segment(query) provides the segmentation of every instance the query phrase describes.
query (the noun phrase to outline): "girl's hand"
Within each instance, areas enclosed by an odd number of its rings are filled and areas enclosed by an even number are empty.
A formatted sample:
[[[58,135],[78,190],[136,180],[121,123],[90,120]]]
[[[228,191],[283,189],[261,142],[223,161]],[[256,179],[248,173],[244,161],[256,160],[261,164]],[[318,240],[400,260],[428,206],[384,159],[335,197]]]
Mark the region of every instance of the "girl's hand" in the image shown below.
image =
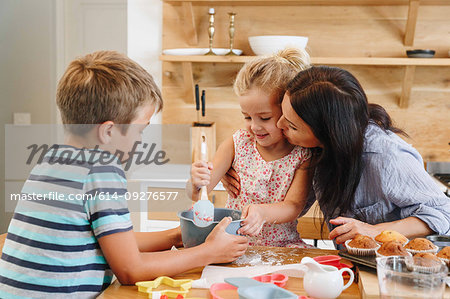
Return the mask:
[[[191,176],[192,190],[193,192],[198,191],[201,187],[209,185],[211,178],[211,171],[213,168],[213,166],[211,162],[199,161],[197,161],[192,164],[191,171]]]
[[[261,205],[256,204],[252,204],[244,207],[242,214],[243,221],[242,222],[242,227],[238,231],[239,234],[251,236],[255,236],[259,234],[265,222],[263,215],[263,211],[264,207]]]
[[[240,178],[236,171],[231,167],[221,180],[221,182],[231,198],[236,198],[240,193]]]
[[[339,226],[335,228],[329,233],[329,239],[335,239],[337,244],[341,244],[350,239],[354,238],[357,233],[368,236],[373,238],[381,232],[381,229],[374,225],[369,224],[355,219],[344,217],[339,217],[330,220],[330,224],[337,225]]]

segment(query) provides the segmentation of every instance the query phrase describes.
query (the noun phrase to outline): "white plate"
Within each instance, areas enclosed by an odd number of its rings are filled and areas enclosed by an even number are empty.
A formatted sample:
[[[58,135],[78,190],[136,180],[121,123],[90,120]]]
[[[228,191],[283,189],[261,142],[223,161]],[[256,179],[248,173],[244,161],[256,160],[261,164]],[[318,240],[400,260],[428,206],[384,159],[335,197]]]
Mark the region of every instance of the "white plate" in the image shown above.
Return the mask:
[[[176,49],[167,49],[162,51],[164,55],[179,55],[177,56],[183,55],[181,56],[188,55],[202,55],[206,54],[209,50],[209,48],[178,48]],[[230,49],[220,48],[213,48],[213,52],[217,55],[224,55],[228,53]],[[242,50],[237,49],[233,49],[233,52],[238,55],[242,55]]]

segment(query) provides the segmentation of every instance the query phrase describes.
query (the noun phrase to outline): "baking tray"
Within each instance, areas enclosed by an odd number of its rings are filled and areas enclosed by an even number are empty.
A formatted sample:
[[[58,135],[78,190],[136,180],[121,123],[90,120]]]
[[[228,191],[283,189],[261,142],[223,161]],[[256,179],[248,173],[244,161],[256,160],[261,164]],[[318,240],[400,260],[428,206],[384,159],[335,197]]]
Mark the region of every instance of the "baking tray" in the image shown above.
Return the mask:
[[[376,269],[376,257],[375,255],[371,256],[358,256],[348,253],[347,249],[340,249],[338,255],[342,257],[355,263],[370,267],[371,268]]]
[[[343,248],[345,249],[340,249],[338,255],[342,257],[355,263],[370,267],[376,269],[376,256],[358,256],[348,253],[347,249]],[[450,235],[433,235],[425,237],[432,242],[441,249],[446,246],[450,246]]]
[[[449,246],[450,246],[450,235],[432,235],[425,237],[432,242],[441,249],[444,247]]]

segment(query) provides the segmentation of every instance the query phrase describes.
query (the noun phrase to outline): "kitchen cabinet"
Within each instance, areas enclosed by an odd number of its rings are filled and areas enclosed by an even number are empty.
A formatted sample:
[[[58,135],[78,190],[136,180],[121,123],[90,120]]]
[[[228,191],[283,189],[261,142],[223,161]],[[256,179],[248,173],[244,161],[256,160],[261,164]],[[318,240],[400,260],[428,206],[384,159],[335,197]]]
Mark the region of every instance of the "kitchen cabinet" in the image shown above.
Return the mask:
[[[448,118],[450,91],[450,59],[448,53],[450,46],[450,1],[438,0],[352,0],[340,1],[336,0],[310,1],[306,0],[274,1],[255,0],[241,1],[199,1],[163,0],[163,49],[190,47],[208,47],[208,7],[215,7],[216,13],[214,47],[227,48],[229,44],[228,37],[228,12],[236,11],[234,47],[243,50],[243,56],[177,56],[161,55],[163,66],[163,95],[166,101],[163,123],[190,123],[195,120],[194,97],[193,85],[197,83],[206,90],[208,101],[207,120],[217,122],[217,145],[242,125],[239,105],[232,89],[233,79],[243,63],[254,57],[247,40],[250,35],[303,35],[309,37],[307,49],[311,56],[313,64],[335,65],[349,70],[361,81],[370,101],[383,105],[393,117],[397,124],[410,134],[412,143],[428,161],[449,160],[448,147],[450,122]],[[437,51],[434,59],[406,58],[406,49],[429,48]]]

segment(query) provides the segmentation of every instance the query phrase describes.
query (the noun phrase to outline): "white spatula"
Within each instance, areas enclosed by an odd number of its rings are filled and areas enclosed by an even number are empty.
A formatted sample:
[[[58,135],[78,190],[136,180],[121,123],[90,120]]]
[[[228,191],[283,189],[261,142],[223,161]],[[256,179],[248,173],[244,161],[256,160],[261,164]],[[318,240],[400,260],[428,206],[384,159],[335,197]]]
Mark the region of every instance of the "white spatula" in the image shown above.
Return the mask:
[[[204,227],[208,226],[213,223],[214,219],[214,205],[209,201],[207,193],[207,187],[203,186],[200,191],[201,193],[201,198],[194,204],[193,209],[193,216],[194,224],[200,227]],[[203,161],[207,161],[207,150],[206,137],[202,134],[201,151],[201,158]]]

